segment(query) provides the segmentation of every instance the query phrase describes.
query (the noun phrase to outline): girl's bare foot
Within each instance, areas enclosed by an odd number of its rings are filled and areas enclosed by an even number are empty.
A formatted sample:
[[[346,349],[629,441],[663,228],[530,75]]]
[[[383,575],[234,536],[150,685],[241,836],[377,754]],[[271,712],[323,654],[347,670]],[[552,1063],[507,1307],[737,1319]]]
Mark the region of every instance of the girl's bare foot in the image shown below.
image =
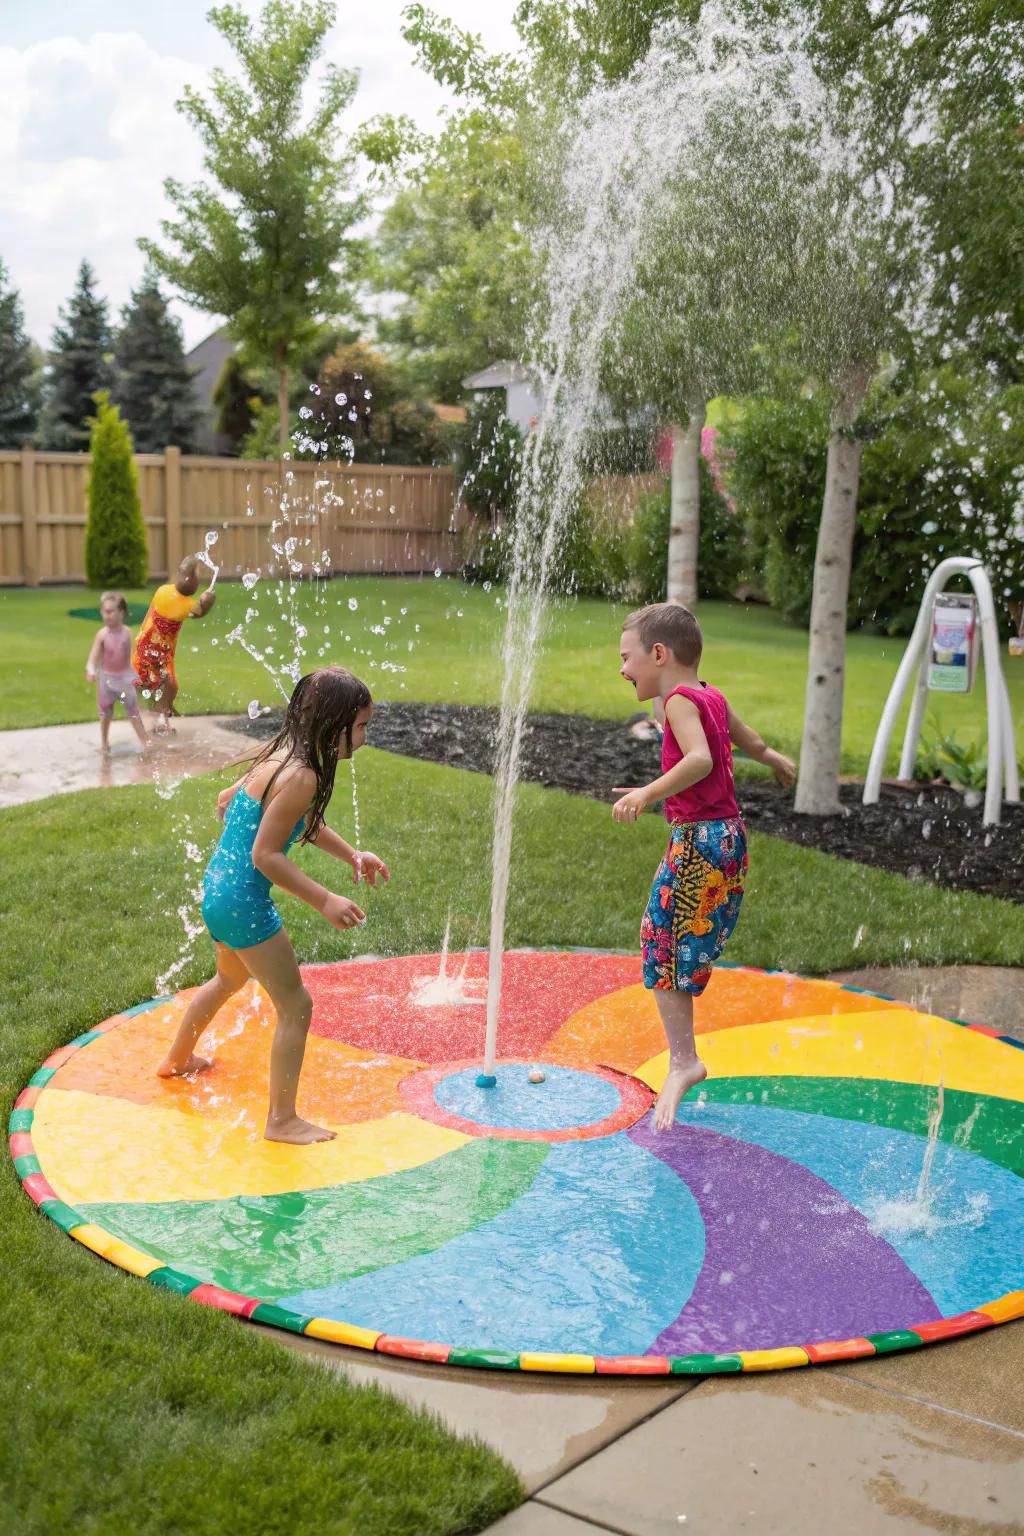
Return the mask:
[[[163,1062],[157,1071],[157,1075],[162,1078],[193,1075],[208,1069],[214,1064],[210,1060],[191,1054],[184,1064],[175,1063],[169,1058]]]
[[[707,1078],[707,1068],[697,1057],[690,1062],[671,1066],[668,1076],[658,1097],[654,1113],[654,1129],[659,1132],[669,1129],[674,1124],[679,1105],[686,1093]]]
[[[291,1119],[274,1122],[269,1116],[264,1134],[266,1139],[300,1145],[310,1144],[335,1139],[336,1133],[307,1121],[295,1115]]]

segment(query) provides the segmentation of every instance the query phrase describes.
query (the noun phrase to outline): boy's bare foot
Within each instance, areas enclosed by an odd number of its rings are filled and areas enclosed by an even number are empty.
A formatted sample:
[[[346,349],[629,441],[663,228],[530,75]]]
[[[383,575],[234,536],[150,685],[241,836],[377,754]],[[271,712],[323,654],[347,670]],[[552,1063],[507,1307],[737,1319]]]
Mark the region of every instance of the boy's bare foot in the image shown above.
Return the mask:
[[[311,1144],[335,1139],[336,1133],[296,1116],[288,1120],[275,1122],[268,1118],[264,1136],[269,1140],[301,1145]]]
[[[677,1066],[672,1066],[657,1100],[654,1113],[654,1129],[659,1132],[669,1129],[674,1124],[679,1105],[686,1093],[707,1078],[707,1068],[697,1057],[690,1062]]]
[[[157,1075],[162,1078],[193,1075],[209,1069],[213,1064],[211,1060],[191,1054],[184,1064],[177,1064],[169,1059],[165,1060],[157,1070]]]

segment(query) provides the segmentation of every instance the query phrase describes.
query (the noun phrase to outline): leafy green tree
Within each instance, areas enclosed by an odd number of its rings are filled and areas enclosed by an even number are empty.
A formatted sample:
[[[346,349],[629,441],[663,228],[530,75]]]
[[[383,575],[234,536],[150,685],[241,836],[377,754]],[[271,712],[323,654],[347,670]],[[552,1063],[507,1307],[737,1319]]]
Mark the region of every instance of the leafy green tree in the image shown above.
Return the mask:
[[[366,273],[376,291],[400,295],[395,309],[379,321],[380,336],[402,356],[417,384],[435,398],[455,403],[463,393],[463,379],[500,357],[521,355],[528,316],[528,299],[535,263],[523,222],[527,208],[523,139],[513,127],[496,122],[489,111],[471,110],[454,117],[418,166],[412,184],[399,190],[383,214]]]
[[[158,453],[171,444],[187,453],[193,450],[197,427],[198,407],[194,391],[192,372],[186,363],[180,323],[170,313],[155,272],[149,269],[122,313],[122,325],[115,342],[114,359],[116,378],[113,394],[133,436],[137,453]]]
[[[97,296],[95,276],[88,262],[83,260],[79,269],[76,287],[66,309],[60,311],[60,321],[54,332],[40,434],[43,448],[57,451],[86,450],[90,437],[90,421],[96,392],[110,389],[113,381],[111,364],[112,340],[106,301]]]
[[[361,196],[346,197],[354,173],[352,155],[339,141],[339,117],[355,96],[356,73],[327,65],[312,112],[303,123],[303,93],[336,12],[332,0],[265,0],[257,28],[240,5],[214,6],[208,18],[239,59],[241,79],[215,68],[207,97],[187,86],[178,107],[203,139],[208,182],[186,188],[172,179],[164,185],[178,217],[162,223],[166,246],[139,241],[158,269],[196,306],[226,318],[232,335],[242,344],[244,362],[274,370],[277,382],[280,453],[287,450],[290,373],[315,334],[320,320],[355,308],[348,277],[357,247],[349,232],[364,212]]]
[[[0,261],[0,449],[18,449],[34,435],[39,407],[40,375],[32,344],[25,332],[22,306],[17,290],[8,286],[8,272]]]
[[[146,534],[141,511],[130,430],[105,390],[96,394],[96,415],[89,420],[91,460],[87,492],[88,513],[85,540],[85,564],[88,583],[94,587],[139,587],[146,581],[148,556]]]

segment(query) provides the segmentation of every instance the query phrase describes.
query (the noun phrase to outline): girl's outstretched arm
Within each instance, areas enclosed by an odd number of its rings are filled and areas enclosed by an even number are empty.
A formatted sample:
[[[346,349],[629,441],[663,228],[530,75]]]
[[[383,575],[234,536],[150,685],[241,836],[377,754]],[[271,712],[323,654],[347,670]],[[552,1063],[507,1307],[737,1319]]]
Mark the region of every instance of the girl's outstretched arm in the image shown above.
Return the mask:
[[[346,928],[365,921],[365,915],[355,903],[331,892],[293,865],[284,850],[296,822],[308,813],[316,788],[316,776],[310,769],[298,768],[279,780],[279,784],[265,806],[252,851],[252,864],[275,885],[306,902],[325,917],[336,928]]]
[[[370,885],[375,885],[378,875],[385,884],[391,879],[387,864],[372,852],[357,850],[324,824],[319,835],[313,840],[314,846],[352,866],[356,883],[363,877]]]
[[[86,679],[90,682],[95,682],[97,674],[97,666],[102,639],[105,631],[105,626],[99,629],[95,637],[86,662],[85,669]]]

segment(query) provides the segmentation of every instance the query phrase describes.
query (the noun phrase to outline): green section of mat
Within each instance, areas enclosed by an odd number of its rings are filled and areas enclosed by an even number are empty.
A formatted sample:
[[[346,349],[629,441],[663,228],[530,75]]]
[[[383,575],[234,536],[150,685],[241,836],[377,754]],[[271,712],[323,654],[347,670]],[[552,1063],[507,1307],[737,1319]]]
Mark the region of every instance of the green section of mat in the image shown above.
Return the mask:
[[[546,1144],[479,1138],[420,1167],[365,1182],[264,1197],[239,1197],[223,1201],[122,1204],[100,1203],[82,1206],[82,1215],[172,1266],[179,1264],[203,1280],[244,1294],[269,1298],[322,1288],[435,1250],[465,1232],[493,1219],[528,1190],[548,1153]]]
[[[700,1093],[713,1103],[746,1104],[861,1121],[927,1136],[938,1093],[934,1087],[876,1079],[851,1079],[832,1077],[724,1077],[705,1081]],[[1021,1108],[1017,1101],[946,1089],[938,1137],[1020,1174],[1024,1174],[1024,1140],[1019,1131]]]

